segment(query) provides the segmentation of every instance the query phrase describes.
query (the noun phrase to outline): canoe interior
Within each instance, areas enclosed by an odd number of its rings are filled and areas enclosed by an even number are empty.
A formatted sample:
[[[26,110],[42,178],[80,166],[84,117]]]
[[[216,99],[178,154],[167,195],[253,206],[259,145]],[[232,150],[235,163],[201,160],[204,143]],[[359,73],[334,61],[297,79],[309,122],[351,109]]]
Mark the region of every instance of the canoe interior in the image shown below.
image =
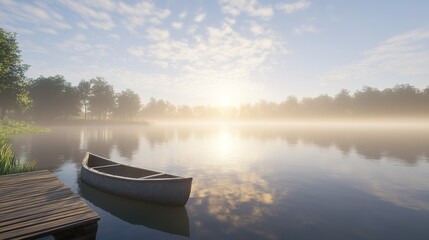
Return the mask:
[[[117,163],[94,155],[90,155],[88,159],[88,167],[93,168],[94,170],[108,174],[132,178],[154,179],[175,178],[180,178],[180,177],[173,175],[155,171],[144,169],[123,165]]]
[[[110,165],[117,164],[116,162],[110,161],[106,159],[93,155],[90,154],[87,163],[88,167],[92,168],[97,167]]]

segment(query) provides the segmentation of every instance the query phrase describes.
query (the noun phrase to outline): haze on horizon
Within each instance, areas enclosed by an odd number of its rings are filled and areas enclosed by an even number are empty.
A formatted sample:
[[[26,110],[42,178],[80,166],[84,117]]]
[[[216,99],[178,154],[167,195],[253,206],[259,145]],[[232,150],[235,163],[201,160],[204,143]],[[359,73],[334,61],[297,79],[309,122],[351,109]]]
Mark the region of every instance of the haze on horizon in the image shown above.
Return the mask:
[[[289,95],[301,97],[313,97],[322,94],[334,95],[342,89],[347,89],[353,92],[365,85],[382,89],[406,82],[422,90],[428,86],[429,72],[427,65],[429,61],[429,3],[425,1],[319,1],[315,0],[259,1],[224,0],[214,1],[114,1],[107,0],[87,1],[22,1],[0,0],[0,21],[6,30],[16,32],[24,63],[32,65],[26,76],[33,78],[60,74],[75,85],[81,80],[102,76],[118,90],[131,89],[140,95],[145,104],[152,97],[187,105],[207,104],[225,106],[262,100],[281,102]]]

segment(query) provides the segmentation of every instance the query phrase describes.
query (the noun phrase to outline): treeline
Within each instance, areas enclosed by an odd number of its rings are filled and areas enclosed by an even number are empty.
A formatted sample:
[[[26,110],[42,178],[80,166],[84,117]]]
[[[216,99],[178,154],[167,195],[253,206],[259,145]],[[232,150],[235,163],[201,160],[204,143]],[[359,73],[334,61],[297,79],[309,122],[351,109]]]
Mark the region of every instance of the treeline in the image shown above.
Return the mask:
[[[299,99],[293,96],[289,96],[284,101],[276,103],[263,100],[253,104],[248,103],[235,107],[223,108],[225,107],[199,106],[190,107],[185,105],[176,106],[166,101],[153,99],[142,109],[142,115],[148,118],[173,119],[187,118],[196,119],[202,119],[223,118],[244,120],[249,119],[321,118],[325,118],[396,117],[429,117],[429,87],[424,89],[420,89],[408,84],[400,84],[393,87],[382,90],[366,86],[361,89],[352,93],[344,89],[334,96],[322,95],[313,98],[309,97]]]
[[[47,77],[41,76],[36,79],[30,79],[28,83],[28,90],[29,96],[32,101],[32,107],[23,115],[36,120],[69,119],[73,117],[77,117],[82,116],[83,119],[92,119],[103,120],[110,119],[131,120],[140,111],[141,107],[140,97],[130,89],[119,92],[115,92],[112,85],[102,78],[98,77],[88,80],[82,80],[77,86],[73,86],[70,82],[66,81],[64,77],[60,75]]]
[[[113,86],[102,77],[98,77],[88,80],[82,80],[76,87],[59,75],[47,77],[41,76],[36,79],[29,79],[25,89],[28,93],[28,98],[31,103],[25,112],[14,112],[22,118],[43,121],[49,120],[76,119],[106,120],[110,119],[121,120],[145,119],[152,120],[204,120],[219,119],[240,120],[263,119],[326,118],[393,117],[429,117],[429,88],[419,89],[408,84],[403,84],[382,90],[366,86],[352,94],[347,90],[342,90],[334,96],[322,95],[313,98],[309,97],[301,99],[291,96],[287,97],[284,101],[276,103],[263,100],[253,104],[249,103],[234,107],[221,107],[202,105],[197,106],[177,105],[161,99],[151,98],[146,104],[142,104],[140,96],[136,93],[129,89],[121,92],[115,92]]]

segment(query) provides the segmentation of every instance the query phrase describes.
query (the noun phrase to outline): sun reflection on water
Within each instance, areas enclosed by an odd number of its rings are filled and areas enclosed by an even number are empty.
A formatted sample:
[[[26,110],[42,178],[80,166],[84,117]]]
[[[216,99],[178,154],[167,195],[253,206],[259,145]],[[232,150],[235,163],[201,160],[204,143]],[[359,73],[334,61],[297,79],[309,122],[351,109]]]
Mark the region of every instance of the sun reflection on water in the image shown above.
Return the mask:
[[[217,150],[220,156],[224,156],[231,152],[237,149],[233,148],[237,146],[234,141],[232,134],[227,129],[223,129],[217,134],[215,143],[217,147]]]

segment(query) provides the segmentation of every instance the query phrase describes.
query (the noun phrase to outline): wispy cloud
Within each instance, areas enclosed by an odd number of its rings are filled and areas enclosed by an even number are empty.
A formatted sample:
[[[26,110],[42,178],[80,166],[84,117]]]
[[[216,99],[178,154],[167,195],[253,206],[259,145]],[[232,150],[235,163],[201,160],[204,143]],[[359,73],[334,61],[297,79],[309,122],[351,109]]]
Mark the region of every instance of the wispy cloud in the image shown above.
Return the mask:
[[[312,25],[304,24],[301,25],[294,28],[294,34],[298,35],[302,35],[306,33],[317,33],[318,31],[319,30]]]
[[[88,6],[95,8],[98,8],[109,11],[114,11],[117,7],[117,0],[86,0],[85,3]]]
[[[276,8],[280,10],[282,10],[287,13],[292,13],[296,11],[305,9],[311,6],[311,2],[307,0],[298,0],[298,1],[291,3],[280,3],[276,5]]]
[[[34,34],[34,31],[30,29],[23,28],[10,26],[11,25],[4,25],[6,26],[2,26],[7,30],[10,31],[15,32],[21,35],[22,34],[26,35],[27,34]]]
[[[53,33],[57,29],[70,29],[71,27],[64,19],[60,14],[41,2],[37,4],[25,3],[9,0],[2,0],[0,3],[0,22],[9,24],[14,25],[18,23],[22,23],[38,27],[38,29],[45,32],[48,28],[49,33]]]
[[[72,53],[77,53],[81,55],[85,55],[90,56],[96,58],[100,58],[108,55],[108,50],[111,48],[107,45],[103,44],[94,44],[89,42],[87,37],[83,34],[76,34],[75,36],[61,43],[57,44],[57,47],[62,51]]]
[[[82,29],[88,29],[88,26],[83,22],[79,22],[75,24],[77,25],[77,26]]]
[[[390,38],[382,42],[376,47],[364,53],[364,58],[356,62],[340,67],[326,75],[322,77],[323,81],[343,80],[368,81],[376,81],[390,76],[411,77],[421,76],[429,79],[429,69],[427,65],[429,61],[429,45],[427,44],[429,39],[429,29],[425,28],[420,28]]]
[[[179,22],[173,22],[171,25],[174,29],[178,30],[182,29],[183,25],[183,23]]]
[[[179,16],[180,19],[184,19],[187,15],[187,11],[184,11],[180,13]]]
[[[251,22],[250,26],[250,30],[253,34],[258,35],[260,35],[264,33],[264,30],[262,26],[254,22]]]
[[[61,50],[66,51],[84,51],[88,50],[92,48],[91,44],[90,44],[86,42],[87,38],[85,35],[81,34],[78,34],[74,36],[74,37],[63,42],[58,45]]]
[[[245,13],[251,16],[255,17],[259,17],[265,20],[266,20],[272,17],[274,13],[271,5],[263,6],[260,5],[257,0],[250,0],[246,1],[240,0],[220,0],[219,3],[223,12],[229,14],[233,16],[237,16],[241,14],[241,13]]]
[[[203,21],[205,19],[206,15],[206,14],[205,12],[201,12],[199,13],[195,16],[194,21],[199,23]]]
[[[131,47],[127,49],[128,52],[137,57],[143,58],[145,54],[144,53],[144,48],[142,47]]]
[[[127,29],[132,32],[135,32],[137,28],[144,26],[146,23],[157,24],[162,23],[163,19],[167,18],[172,12],[168,9],[163,9],[157,8],[151,1],[143,1],[131,4],[121,1],[100,0],[92,1],[86,1],[82,2],[70,0],[60,0],[64,5],[81,16],[85,20],[78,25],[83,29],[88,26],[104,30],[111,30],[119,24],[121,24]],[[114,17],[118,17],[119,16],[121,20],[119,22],[115,22]]]
[[[181,84],[180,91],[198,93],[202,95],[217,95],[222,91],[239,91],[239,89],[247,89],[253,94],[260,86],[250,80],[253,73],[262,68],[269,56],[280,52],[281,44],[275,36],[266,34],[253,37],[248,37],[234,30],[231,25],[225,23],[222,27],[208,27],[205,35],[195,37],[193,41],[185,40],[165,39],[146,46],[137,46],[131,49],[132,54],[137,56],[144,52],[144,60],[148,60],[162,67],[167,67],[175,70],[179,72],[173,79],[181,79]],[[224,89],[216,89],[220,86],[226,87]]]
[[[156,7],[153,3],[149,2],[140,2],[134,5],[128,5],[124,2],[120,2],[118,6],[118,11],[125,19],[123,22],[124,26],[129,30],[133,32],[139,27],[143,26],[147,22],[157,24],[161,23],[163,19],[167,18],[172,12],[168,9],[160,9]]]
[[[39,28],[37,29],[43,32],[46,33],[53,35],[57,35],[58,33],[55,29],[51,28],[45,28],[41,27],[43,28]]]
[[[165,40],[169,38],[169,32],[166,30],[159,29],[152,27],[146,30],[147,34],[147,38],[153,41],[160,41]]]
[[[81,2],[70,0],[61,0],[61,4],[62,3],[70,9],[79,14],[82,18],[86,20],[86,23],[91,26],[95,28],[105,30],[109,30],[115,27],[115,23],[113,21],[111,17],[108,13],[103,11],[100,9],[95,9]]]
[[[112,33],[110,33],[109,36],[111,38],[117,40],[121,39],[120,35]]]

